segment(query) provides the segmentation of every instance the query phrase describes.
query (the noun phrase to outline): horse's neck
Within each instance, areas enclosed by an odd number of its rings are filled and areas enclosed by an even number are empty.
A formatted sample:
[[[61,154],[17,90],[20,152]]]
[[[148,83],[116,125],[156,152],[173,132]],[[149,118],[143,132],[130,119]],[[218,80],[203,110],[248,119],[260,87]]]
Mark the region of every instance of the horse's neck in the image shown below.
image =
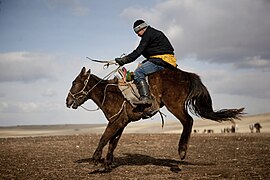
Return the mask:
[[[92,79],[91,82],[92,82],[90,86],[91,90],[92,89],[90,93],[89,92],[90,96],[89,98],[93,100],[99,107],[100,105],[102,100],[101,100],[103,92],[101,84],[101,79],[98,77],[94,75],[90,75],[92,76],[91,79]]]
[[[107,80],[103,80],[98,77],[94,75],[91,75],[93,80],[93,84],[89,87],[92,88],[91,92],[89,93],[90,95],[89,99],[91,99],[101,108],[102,108],[102,104],[105,97],[105,89],[108,83],[107,84]]]

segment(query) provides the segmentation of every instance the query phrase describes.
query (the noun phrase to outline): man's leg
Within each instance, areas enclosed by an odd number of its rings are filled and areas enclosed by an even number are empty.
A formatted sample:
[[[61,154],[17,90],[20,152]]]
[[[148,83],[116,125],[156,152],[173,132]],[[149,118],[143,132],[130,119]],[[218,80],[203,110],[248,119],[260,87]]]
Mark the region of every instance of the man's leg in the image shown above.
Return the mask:
[[[146,76],[153,73],[164,69],[164,67],[160,66],[148,61],[146,61],[146,62],[136,69],[134,73],[135,76],[134,77],[135,83],[138,89],[140,96],[140,101],[134,103],[134,104],[141,105],[150,105],[152,104],[152,100],[147,82],[146,81]]]

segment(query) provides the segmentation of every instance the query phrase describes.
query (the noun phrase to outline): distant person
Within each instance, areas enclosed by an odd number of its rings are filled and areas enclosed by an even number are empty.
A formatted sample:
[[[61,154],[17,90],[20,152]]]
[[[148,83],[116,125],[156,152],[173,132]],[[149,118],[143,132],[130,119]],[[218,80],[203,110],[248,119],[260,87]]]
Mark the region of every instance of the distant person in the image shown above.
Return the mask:
[[[256,130],[256,133],[260,133],[260,129],[263,127],[259,124],[261,123],[255,123],[254,126]]]
[[[251,129],[251,133],[255,132],[254,131],[254,125],[252,124],[250,125],[249,126],[250,131]]]
[[[235,125],[232,125],[231,129],[231,133],[235,133],[236,132],[236,128]]]

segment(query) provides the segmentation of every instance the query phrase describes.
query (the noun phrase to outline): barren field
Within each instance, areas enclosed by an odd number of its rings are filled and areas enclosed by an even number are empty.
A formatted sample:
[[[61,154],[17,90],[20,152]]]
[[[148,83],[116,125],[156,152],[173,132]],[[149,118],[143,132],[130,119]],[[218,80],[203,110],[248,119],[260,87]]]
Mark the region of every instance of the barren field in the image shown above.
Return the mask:
[[[130,134],[124,133],[115,152],[115,160],[113,164],[113,168],[111,172],[103,172],[101,166],[97,167],[88,162],[97,145],[100,137],[98,134],[78,135],[46,136],[10,138],[0,138],[1,147],[0,152],[0,179],[246,179],[270,179],[270,133],[264,133],[259,134],[255,133],[217,134],[193,134],[191,138],[188,154],[184,161],[180,161],[177,153],[177,149],[179,134]]]
[[[0,127],[0,138],[13,137],[26,137],[33,136],[31,137],[42,136],[48,136],[71,135],[80,135],[99,134],[103,133],[106,126],[106,124],[67,124],[65,125],[33,125],[5,127]],[[141,134],[173,134],[178,134],[182,131],[182,127],[181,123],[177,120],[169,120],[165,119],[165,123],[164,128],[161,128],[161,121],[157,118],[156,120],[148,119],[130,123],[125,129],[124,133]],[[236,133],[251,133],[249,126],[255,123],[260,123],[262,127],[261,132],[264,133],[270,133],[270,113],[266,113],[268,114],[263,114],[251,116],[245,116],[238,120],[235,121],[236,125]],[[203,119],[194,119],[193,130],[196,130],[200,134],[204,133],[204,130],[212,129],[214,133],[220,133],[225,128],[231,128],[232,124],[231,122],[225,122],[219,123],[214,121]],[[91,122],[91,119],[88,121]]]

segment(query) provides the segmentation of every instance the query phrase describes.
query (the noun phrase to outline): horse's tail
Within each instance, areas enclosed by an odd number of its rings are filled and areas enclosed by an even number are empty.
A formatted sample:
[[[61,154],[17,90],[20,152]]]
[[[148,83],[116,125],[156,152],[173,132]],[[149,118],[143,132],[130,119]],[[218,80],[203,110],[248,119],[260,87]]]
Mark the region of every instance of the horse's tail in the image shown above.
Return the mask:
[[[195,74],[191,73],[190,74],[190,91],[188,96],[186,100],[186,106],[193,114],[203,118],[210,119],[216,121],[225,121],[230,120],[237,119],[241,116],[244,109],[245,108],[235,109],[223,109],[216,111],[213,110],[211,97],[207,89],[203,84],[199,76]]]

